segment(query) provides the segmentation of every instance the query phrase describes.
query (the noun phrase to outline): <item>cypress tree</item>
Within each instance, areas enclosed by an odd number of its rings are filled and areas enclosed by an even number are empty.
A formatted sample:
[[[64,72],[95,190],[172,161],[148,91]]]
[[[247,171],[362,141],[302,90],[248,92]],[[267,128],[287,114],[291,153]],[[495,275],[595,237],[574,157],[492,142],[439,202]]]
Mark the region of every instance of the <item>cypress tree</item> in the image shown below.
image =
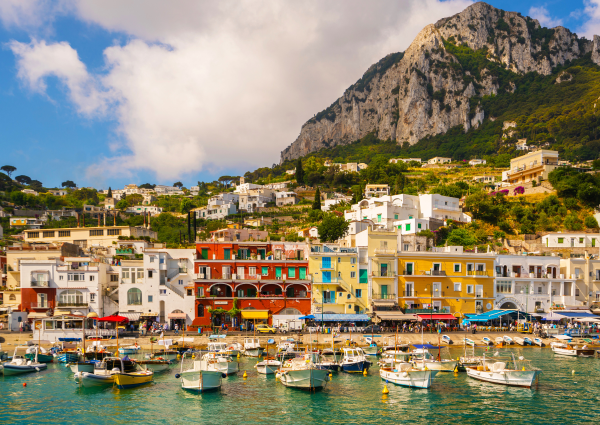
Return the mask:
[[[321,198],[319,186],[317,188],[314,200],[312,207],[313,210],[321,210],[321,201],[320,196]]]
[[[108,198],[112,198],[112,192],[111,187],[109,187],[107,195]]]
[[[301,185],[304,184],[304,171],[303,171],[301,158],[298,158],[296,165],[296,170],[295,175],[297,184]]]

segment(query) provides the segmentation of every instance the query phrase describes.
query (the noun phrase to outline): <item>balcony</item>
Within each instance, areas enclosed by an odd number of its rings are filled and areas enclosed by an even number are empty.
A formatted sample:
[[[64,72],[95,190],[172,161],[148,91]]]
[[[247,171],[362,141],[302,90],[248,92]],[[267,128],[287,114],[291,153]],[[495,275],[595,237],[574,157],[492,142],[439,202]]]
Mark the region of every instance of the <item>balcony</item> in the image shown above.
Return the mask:
[[[396,253],[396,251],[391,249],[375,249],[374,251],[375,255],[394,256]]]
[[[420,272],[425,275],[438,276],[446,276],[446,272],[441,270],[437,270],[431,269],[432,270]]]
[[[372,277],[377,278],[394,278],[396,274],[395,275],[395,271],[391,270],[386,270],[388,271],[373,271],[371,275]]]
[[[45,302],[41,303],[31,303],[30,306],[31,309],[47,309],[51,307],[50,303],[48,302]]]
[[[433,210],[447,211],[458,212],[462,212],[460,208],[459,207],[455,207],[444,205],[434,205]]]
[[[76,303],[78,302],[58,302],[57,305],[57,307],[88,307],[88,303],[86,302]]]
[[[406,309],[404,313],[407,314],[431,314],[446,313],[450,313],[450,308],[448,307],[441,307],[443,308],[435,309]]]
[[[49,286],[49,282],[47,281],[36,281],[32,280],[31,283],[31,287],[47,287]]]
[[[489,277],[488,272],[484,270],[471,270],[466,272],[467,274],[467,276],[474,276],[485,277]]]
[[[411,290],[413,291],[403,291],[403,297],[417,297],[417,291]]]
[[[132,249],[116,249],[116,255],[130,255],[134,254],[134,250]]]
[[[406,276],[410,276],[415,274],[414,270],[403,270],[402,274]]]
[[[377,300],[396,300],[397,298],[396,294],[392,294],[388,293],[384,294],[373,293],[371,297],[372,299]]]

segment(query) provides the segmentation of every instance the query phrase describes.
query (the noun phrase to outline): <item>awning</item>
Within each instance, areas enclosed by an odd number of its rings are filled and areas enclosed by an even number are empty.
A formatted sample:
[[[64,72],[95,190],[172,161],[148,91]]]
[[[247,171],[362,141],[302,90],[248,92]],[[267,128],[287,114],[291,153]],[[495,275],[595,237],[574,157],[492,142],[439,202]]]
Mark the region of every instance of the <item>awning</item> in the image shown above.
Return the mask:
[[[378,317],[382,320],[389,320],[410,321],[417,321],[418,319],[417,315],[413,314],[405,314],[400,311],[376,311],[375,313],[377,317]]]
[[[95,318],[99,317],[97,313],[93,312],[91,312],[87,314],[87,317],[90,318]]]
[[[150,313],[142,313],[141,312],[140,317],[148,318],[146,317],[154,318],[158,316],[158,313],[154,313],[148,312]]]
[[[579,318],[574,320],[577,322],[587,323],[591,323],[600,322],[600,319],[596,318]]]
[[[171,313],[168,315],[168,319],[186,319],[186,314],[184,313]]]
[[[563,318],[599,318],[599,316],[595,315],[588,311],[554,311],[545,316],[545,320],[559,320]]]
[[[126,318],[131,322],[139,321],[141,313],[139,312],[119,312],[119,315]]]
[[[244,319],[268,319],[269,315],[269,311],[267,310],[243,310],[241,313],[241,318]]]
[[[69,310],[57,310],[59,309],[55,310],[54,311],[53,315],[55,316],[64,315],[71,315],[71,311]]]
[[[458,319],[451,314],[437,314],[433,313],[435,314],[417,314],[419,321],[426,320],[456,320]]]
[[[316,313],[316,321],[333,322],[366,322],[370,320],[369,316],[365,314],[321,314]]]
[[[392,307],[398,304],[397,303],[395,300],[376,300],[378,301],[373,301],[373,305],[377,307]]]
[[[49,317],[46,313],[32,312],[28,314],[27,319],[36,319],[49,318]]]

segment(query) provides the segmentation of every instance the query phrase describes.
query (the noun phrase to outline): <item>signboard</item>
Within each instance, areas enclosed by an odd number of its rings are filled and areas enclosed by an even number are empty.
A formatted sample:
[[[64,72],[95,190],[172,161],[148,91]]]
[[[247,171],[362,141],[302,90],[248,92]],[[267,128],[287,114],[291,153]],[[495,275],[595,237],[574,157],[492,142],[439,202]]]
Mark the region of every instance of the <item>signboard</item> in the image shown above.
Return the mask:
[[[228,303],[228,301],[214,301],[214,304],[217,305],[227,305]]]

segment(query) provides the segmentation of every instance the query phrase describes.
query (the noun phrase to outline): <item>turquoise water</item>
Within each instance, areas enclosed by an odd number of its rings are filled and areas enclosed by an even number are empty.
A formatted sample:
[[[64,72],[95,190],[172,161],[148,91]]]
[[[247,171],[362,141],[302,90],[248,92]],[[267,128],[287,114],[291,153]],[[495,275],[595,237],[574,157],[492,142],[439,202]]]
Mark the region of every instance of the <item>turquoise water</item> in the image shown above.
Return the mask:
[[[137,422],[143,424],[182,423],[291,423],[295,424],[404,423],[416,424],[433,422],[440,423],[586,423],[600,420],[600,390],[598,383],[600,360],[557,357],[548,349],[527,348],[509,350],[524,356],[543,371],[538,389],[513,388],[480,382],[469,378],[464,374],[438,374],[430,390],[420,390],[388,385],[390,393],[382,396],[383,384],[374,365],[368,376],[336,373],[324,392],[310,393],[283,387],[274,378],[256,374],[253,366],[257,360],[241,358],[240,375],[224,379],[222,391],[197,395],[184,392],[174,375],[179,371],[178,366],[156,376],[153,384],[129,390],[119,390],[115,388],[93,389],[80,388],[73,380],[73,374],[63,365],[51,364],[47,371],[19,376],[0,377],[0,423],[63,423],[112,424]],[[454,358],[460,355],[461,349],[450,349]],[[241,377],[244,370],[249,374],[247,380]]]

